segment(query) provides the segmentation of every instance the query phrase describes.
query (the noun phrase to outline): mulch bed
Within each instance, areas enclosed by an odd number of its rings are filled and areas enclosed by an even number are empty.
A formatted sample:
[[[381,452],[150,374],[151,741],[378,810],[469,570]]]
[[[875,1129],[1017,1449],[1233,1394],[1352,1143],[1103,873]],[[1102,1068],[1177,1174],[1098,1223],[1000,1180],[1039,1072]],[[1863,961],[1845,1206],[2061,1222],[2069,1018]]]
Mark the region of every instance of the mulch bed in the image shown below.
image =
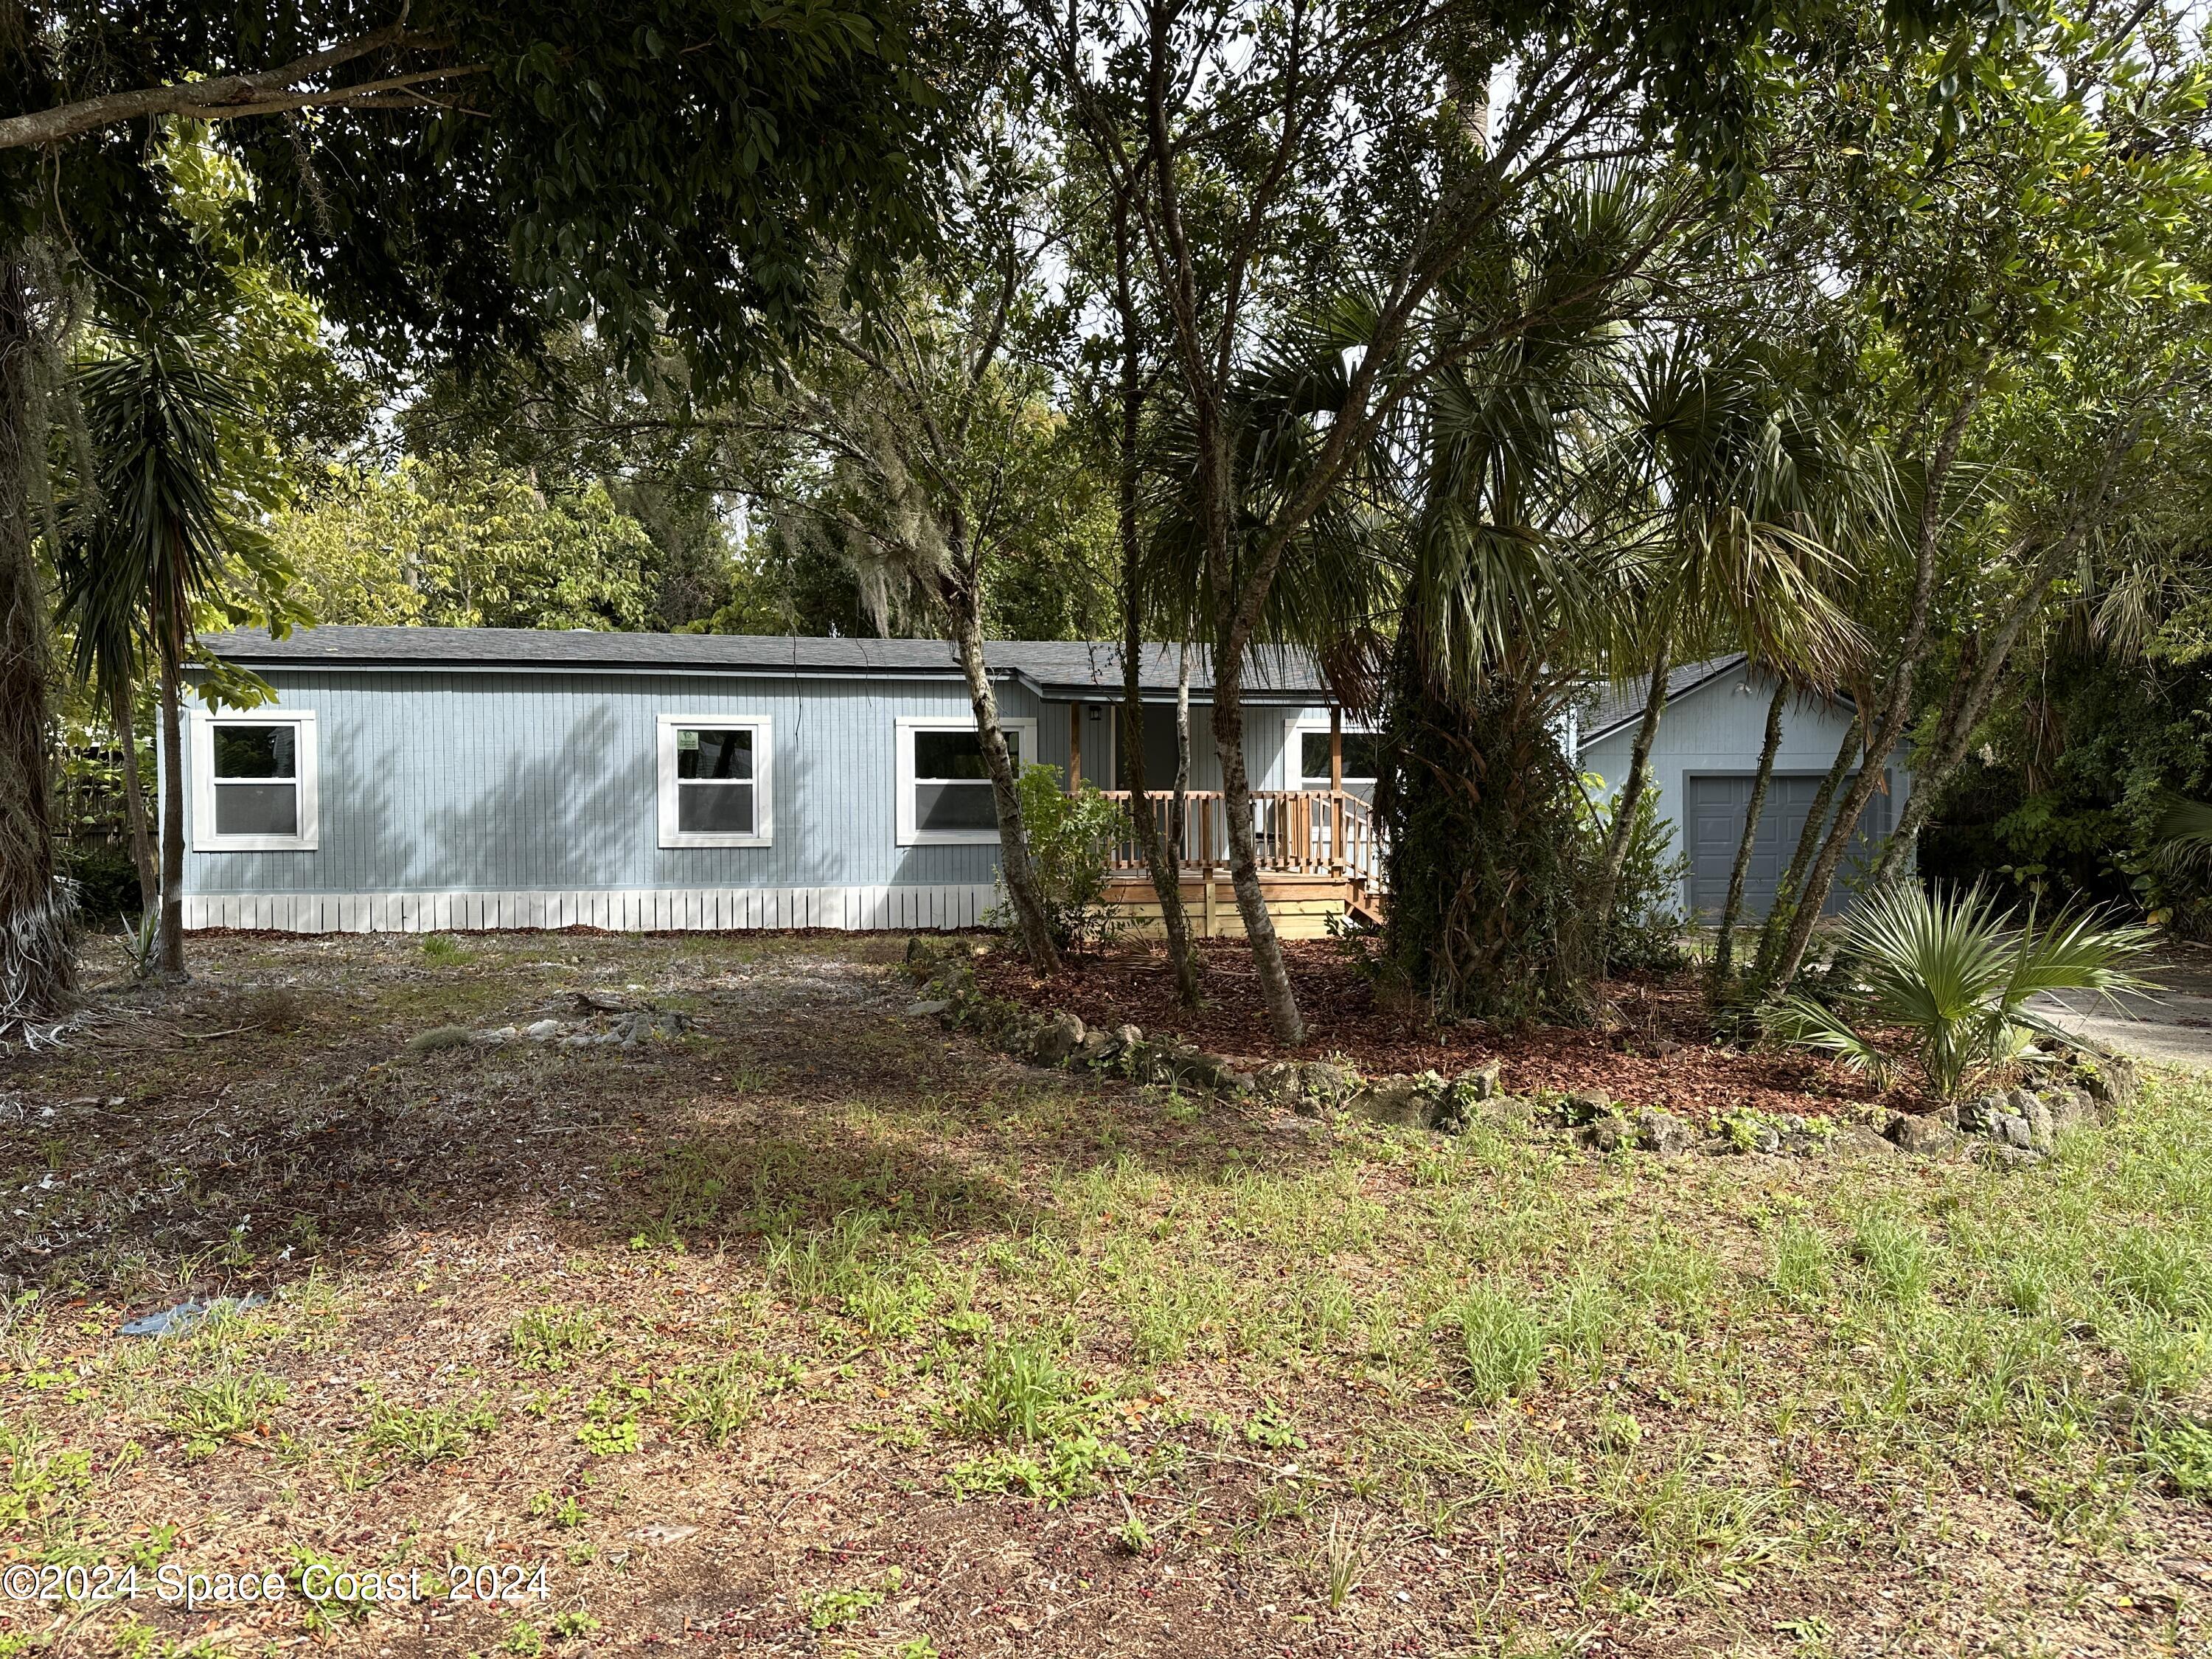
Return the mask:
[[[1243,1060],[1339,1059],[1370,1075],[1434,1069],[1448,1075],[1498,1060],[1508,1091],[1594,1091],[1632,1107],[1651,1106],[1701,1117],[1736,1109],[1864,1115],[1875,1106],[1908,1103],[1882,1097],[1871,1083],[1814,1055],[1730,1048],[1714,1041],[1694,974],[1615,981],[1613,994],[1627,1024],[1620,1032],[1546,1026],[1503,1030],[1474,1024],[1435,1026],[1413,1009],[1392,1006],[1334,940],[1285,941],[1284,945],[1308,1040],[1294,1048],[1272,1038],[1249,953],[1239,941],[1209,941],[1200,945],[1206,965],[1202,1006],[1194,1012],[1177,1007],[1164,951],[1154,945],[1127,944],[1071,959],[1060,976],[1042,981],[1011,949],[995,951],[978,963],[978,983],[990,992],[1044,1009],[1075,1012],[1089,1025],[1133,1025]]]

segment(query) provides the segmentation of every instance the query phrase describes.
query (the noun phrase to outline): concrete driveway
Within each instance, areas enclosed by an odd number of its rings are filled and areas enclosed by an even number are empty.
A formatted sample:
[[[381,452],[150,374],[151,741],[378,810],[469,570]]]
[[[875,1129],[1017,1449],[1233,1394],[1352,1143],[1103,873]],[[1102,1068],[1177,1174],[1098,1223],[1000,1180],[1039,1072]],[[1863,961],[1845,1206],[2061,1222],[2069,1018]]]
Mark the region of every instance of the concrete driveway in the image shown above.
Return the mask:
[[[2035,1007],[2097,1046],[2128,1054],[2153,1063],[2212,1071],[2212,946],[2173,943],[2159,947],[2143,972],[2159,988],[2152,994],[2124,995],[2120,1009],[2092,1006],[2084,996],[2038,998]]]

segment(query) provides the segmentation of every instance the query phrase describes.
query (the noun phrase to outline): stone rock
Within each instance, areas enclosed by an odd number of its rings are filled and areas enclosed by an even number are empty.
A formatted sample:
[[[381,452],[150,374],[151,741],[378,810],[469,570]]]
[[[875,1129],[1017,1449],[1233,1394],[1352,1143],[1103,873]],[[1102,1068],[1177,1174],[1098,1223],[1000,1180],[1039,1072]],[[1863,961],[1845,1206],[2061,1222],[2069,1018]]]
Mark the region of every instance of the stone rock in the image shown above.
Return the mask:
[[[1501,1063],[1492,1060],[1481,1067],[1458,1074],[1454,1082],[1456,1086],[1468,1091],[1467,1097],[1474,1102],[1487,1102],[1502,1095]]]
[[[1536,1116],[1539,1103],[1531,1097],[1502,1093],[1482,1103],[1481,1115],[1485,1120],[1501,1127],[1524,1130],[1532,1126]]]
[[[1897,1155],[1905,1150],[1868,1123],[1850,1122],[1843,1126],[1833,1139],[1837,1150],[1851,1152],[1865,1156],[1889,1157]]]
[[[2094,1121],[2096,1115],[2094,1103],[2086,1090],[2065,1085],[2051,1091],[2046,1097],[2051,1113],[2054,1139],[2071,1129]]]
[[[1117,1059],[1133,1054],[1143,1047],[1142,1030],[1133,1024],[1122,1024],[1113,1032],[1114,1052]]]
[[[1689,1122],[1672,1114],[1648,1108],[1637,1115],[1634,1124],[1638,1145],[1664,1158],[1683,1155],[1690,1149],[1694,1135]]]
[[[1415,1079],[1401,1078],[1377,1080],[1355,1096],[1352,1103],[1356,1111],[1370,1121],[1389,1127],[1426,1128],[1431,1125],[1434,1096]]]
[[[2014,1112],[1996,1114],[1990,1124],[1990,1139],[2002,1144],[2022,1150],[2030,1150],[2033,1145],[2033,1127],[2028,1117]]]
[[[1360,1090],[1359,1079],[1348,1069],[1327,1062],[1307,1062],[1299,1068],[1300,1086],[1303,1093],[1318,1106],[1327,1108],[1346,1103]]]
[[[1446,1134],[1463,1133],[1471,1118],[1488,1097],[1477,1095],[1476,1085],[1462,1077],[1448,1080],[1434,1072],[1421,1073],[1421,1080],[1431,1096],[1430,1127]]]
[[[2118,1055],[2098,1054],[2090,1059],[2082,1067],[2082,1079],[2085,1089],[2099,1107],[2108,1110],[2131,1103],[2140,1093],[2140,1077],[2133,1061]]]
[[[548,1042],[563,1030],[562,1022],[550,1018],[537,1021],[522,1029],[521,1036],[527,1040],[538,1042]]]
[[[1570,1126],[1590,1123],[1615,1111],[1613,1103],[1602,1095],[1589,1092],[1571,1092],[1565,1097],[1565,1111]]]
[[[1965,1133],[1994,1134],[1997,1121],[2008,1113],[2009,1102],[2003,1091],[1992,1091],[1973,1101],[1960,1103],[1951,1109],[1955,1126]]]
[[[1938,1115],[1901,1114],[1892,1119],[1885,1132],[1886,1138],[1902,1151],[1922,1156],[1938,1156],[1951,1150],[1958,1143],[1958,1131]]]
[[[1294,1061],[1275,1061],[1262,1066],[1254,1077],[1255,1088],[1261,1097],[1270,1101],[1286,1104],[1299,1103],[1304,1092],[1301,1068]]]
[[[926,1018],[941,1017],[951,1010],[952,1004],[949,998],[932,998],[917,1000],[908,1006],[904,1012],[905,1017],[912,1018]]]
[[[1252,1077],[1237,1070],[1226,1057],[1201,1051],[1178,1051],[1175,1057],[1177,1080],[1217,1092],[1239,1094],[1249,1091],[1253,1086]]]
[[[2038,1150],[2050,1151],[2056,1144],[2056,1122],[2050,1105],[2040,1097],[2031,1095],[2028,1098],[2028,1109],[2024,1115],[2027,1122],[2031,1145]]]
[[[1079,1018],[1069,1012],[1057,1014],[1036,1031],[1030,1044],[1030,1058],[1040,1066],[1060,1066],[1076,1054],[1084,1040],[1086,1029]]]
[[[1115,1039],[1112,1034],[1097,1028],[1089,1028],[1085,1033],[1073,1058],[1074,1063],[1088,1066],[1096,1066],[1109,1060],[1115,1049]]]
[[[1601,1152],[1611,1153],[1637,1143],[1637,1131],[1628,1119],[1615,1111],[1595,1119],[1583,1132],[1588,1144]]]

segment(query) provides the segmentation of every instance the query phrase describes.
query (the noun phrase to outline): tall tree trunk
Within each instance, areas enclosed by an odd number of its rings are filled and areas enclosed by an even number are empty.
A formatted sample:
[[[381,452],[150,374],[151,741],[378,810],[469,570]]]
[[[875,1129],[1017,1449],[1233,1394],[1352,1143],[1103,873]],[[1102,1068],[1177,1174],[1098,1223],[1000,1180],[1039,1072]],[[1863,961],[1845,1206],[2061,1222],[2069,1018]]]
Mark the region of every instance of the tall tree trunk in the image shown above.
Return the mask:
[[[1668,697],[1668,653],[1663,644],[1654,657],[1650,686],[1608,835],[1592,907],[1601,972],[1608,969],[1612,918],[1618,884],[1633,835],[1638,807],[1648,777],[1649,759]]]
[[[30,468],[40,462],[42,446],[33,430],[33,331],[29,275],[17,248],[0,248],[0,1036],[60,1016],[74,990],[67,890],[57,883],[52,833],[47,696],[48,611],[30,536]]]
[[[111,689],[111,718],[123,751],[123,777],[127,823],[141,897],[142,916],[154,914],[159,901],[160,884],[145,799],[135,727],[135,687],[120,679]]]
[[[185,758],[182,738],[181,652],[170,649],[163,651],[159,689],[163,749],[161,881],[161,912],[158,968],[162,977],[179,981],[187,976],[183,926]]]
[[[1116,195],[1114,226],[1117,307],[1122,337],[1119,392],[1121,403],[1117,441],[1117,529],[1121,544],[1124,611],[1122,743],[1134,829],[1145,856],[1158,902],[1178,1002],[1186,1008],[1197,1007],[1199,982],[1182,894],[1182,839],[1177,829],[1171,850],[1152,811],[1147,777],[1141,685],[1143,659],[1143,575],[1138,506],[1139,440],[1143,399],[1137,313],[1130,267],[1129,197],[1126,191]],[[1180,815],[1180,789],[1175,808]]]
[[[1866,806],[1882,779],[1884,766],[1907,730],[1917,670],[1928,648],[1943,494],[1983,386],[1979,379],[1949,414],[1927,469],[1917,538],[1913,588],[1906,626],[1895,658],[1886,696],[1878,717],[1867,710],[1865,758],[1806,875],[1771,972],[1773,984],[1787,985],[1797,973],[1829,890]]]
[[[1715,953],[1708,975],[1707,1002],[1715,1008],[1726,1000],[1733,976],[1734,935],[1740,919],[1747,875],[1782,736],[1784,714],[1790,689],[1786,681],[1779,683],[1767,712],[1759,757],[1747,807],[1746,823],[1735,857],[1719,923]]]
[[[1839,744],[1836,757],[1817,791],[1788,866],[1778,881],[1773,902],[1763,923],[1752,973],[1753,983],[1761,994],[1770,982],[1797,902],[1798,884],[1820,843],[1831,807],[1851,768],[1858,761],[1863,740],[1862,715],[1855,715]]]
[[[1190,646],[1187,641],[1178,642],[1177,699],[1176,718],[1176,766],[1170,819],[1170,839],[1179,863],[1186,857],[1188,847],[1187,834],[1188,808],[1192,752],[1190,723]]]
[[[1025,956],[1040,973],[1053,974],[1060,970],[1060,954],[1052,937],[1026,840],[1015,775],[985,661],[979,609],[969,592],[947,595],[954,641],[971,701],[986,768],[992,783],[1000,833],[1000,866]]]
[[[1179,1004],[1194,1009],[1199,1000],[1199,974],[1189,939],[1188,916],[1182,899],[1180,844],[1172,851],[1154,814],[1146,778],[1144,750],[1144,711],[1139,665],[1142,646],[1135,605],[1131,603],[1125,644],[1122,737],[1133,820],[1160,908],[1169,957]]]
[[[1556,735],[1555,706],[1528,672],[1498,663],[1474,684],[1440,671],[1417,609],[1408,601],[1393,650],[1375,817],[1389,874],[1383,946],[1392,974],[1441,1021],[1470,1018],[1502,1022],[1584,1018],[1594,945],[1589,924],[1587,871],[1574,842],[1583,799],[1576,768]]]
[[[1253,799],[1244,758],[1241,653],[1216,651],[1212,727],[1224,777],[1223,798],[1233,887],[1251,950],[1272,1030],[1278,1041],[1292,1046],[1304,1042],[1304,1030],[1279,939],[1268,911],[1258,870]]]
[[[1926,757],[1915,757],[1914,786],[1883,848],[1870,884],[1876,890],[1895,880],[1940,788],[1963,760],[1971,738],[1993,702],[2012,653],[2024,629],[2074,555],[2089,526],[2086,514],[2078,514],[2064,533],[2035,561],[2010,600],[1996,627],[1980,635],[1972,673],[1947,702]]]

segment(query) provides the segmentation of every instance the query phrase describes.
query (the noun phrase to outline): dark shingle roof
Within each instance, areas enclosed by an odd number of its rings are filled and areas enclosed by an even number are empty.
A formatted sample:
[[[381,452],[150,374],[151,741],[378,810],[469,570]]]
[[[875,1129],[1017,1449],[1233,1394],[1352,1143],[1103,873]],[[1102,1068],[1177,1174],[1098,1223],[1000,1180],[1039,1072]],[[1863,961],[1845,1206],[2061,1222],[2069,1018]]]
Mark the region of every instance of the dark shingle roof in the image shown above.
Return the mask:
[[[1648,673],[1628,681],[1604,684],[1596,688],[1596,699],[1579,741],[1587,745],[1640,720],[1652,683]],[[1668,673],[1668,696],[1669,702],[1716,678],[1747,660],[1744,653],[1674,665]]]
[[[200,642],[216,655],[256,670],[289,667],[429,668],[558,671],[714,672],[750,675],[822,675],[938,678],[959,675],[953,647],[944,641],[512,629],[327,626],[297,629],[280,641],[258,629],[205,635]],[[1018,679],[1044,695],[1118,694],[1121,683],[1121,649],[1112,642],[993,641],[985,649],[993,673]],[[1270,648],[1253,653],[1246,694],[1253,702],[1326,701],[1326,692],[1312,659],[1303,652]],[[1176,647],[1154,643],[1146,645],[1141,684],[1148,696],[1174,695],[1176,678]],[[1209,653],[1193,647],[1193,693],[1202,696],[1211,686]]]

